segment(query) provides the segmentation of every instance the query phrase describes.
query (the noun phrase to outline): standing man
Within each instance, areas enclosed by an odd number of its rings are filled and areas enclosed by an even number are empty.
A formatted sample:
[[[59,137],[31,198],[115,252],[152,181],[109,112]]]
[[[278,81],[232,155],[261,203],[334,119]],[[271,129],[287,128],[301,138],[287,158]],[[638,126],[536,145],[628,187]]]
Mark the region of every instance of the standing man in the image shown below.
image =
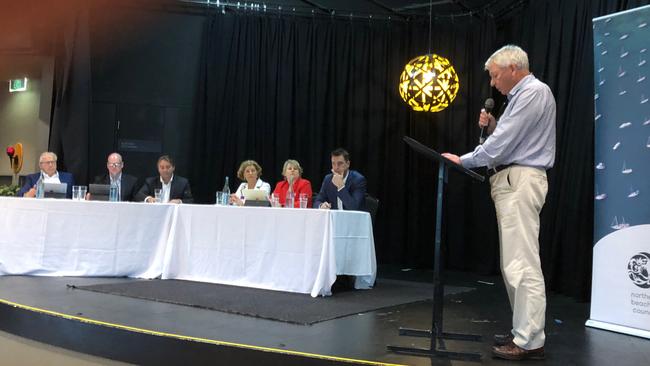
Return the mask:
[[[350,170],[350,164],[349,153],[342,148],[338,148],[331,152],[331,160],[332,168],[331,173],[325,176],[320,190],[314,201],[313,207],[326,209],[355,210],[363,210],[365,206],[366,180],[364,176],[355,170]]]
[[[119,153],[115,152],[108,155],[106,165],[107,169],[107,173],[103,175],[96,177],[94,183],[97,184],[117,184],[118,190],[118,201],[133,201],[137,192],[137,178],[128,174],[123,173],[124,164],[122,156]]]
[[[40,172],[32,174],[26,176],[25,183],[17,195],[23,197],[36,197],[36,185],[40,177],[44,183],[66,183],[67,185],[66,198],[72,198],[72,187],[74,184],[74,176],[70,173],[57,171],[57,155],[52,152],[43,152],[39,158],[39,162]]]
[[[487,166],[491,187],[491,195],[495,204],[500,238],[501,269],[513,314],[511,335],[496,335],[493,356],[510,360],[543,359],[545,336],[544,332],[546,303],[544,278],[542,273],[539,252],[539,240],[540,213],[544,204],[548,188],[546,170],[553,166],[555,157],[556,105],[550,88],[530,73],[527,53],[517,46],[507,45],[495,52],[485,63],[485,68],[489,73],[491,80],[490,84],[508,98],[508,105],[498,122],[491,115],[482,110],[479,120],[479,126],[494,130],[484,143],[476,147],[474,151],[461,156],[445,153],[446,158],[467,168]]]
[[[155,202],[155,189],[161,189],[161,202],[166,203],[193,203],[193,198],[191,192],[189,181],[183,177],[174,175],[175,165],[171,157],[167,155],[163,155],[158,159],[157,166],[159,176],[150,177],[146,179],[143,185],[136,195],[136,200],[151,203]]]

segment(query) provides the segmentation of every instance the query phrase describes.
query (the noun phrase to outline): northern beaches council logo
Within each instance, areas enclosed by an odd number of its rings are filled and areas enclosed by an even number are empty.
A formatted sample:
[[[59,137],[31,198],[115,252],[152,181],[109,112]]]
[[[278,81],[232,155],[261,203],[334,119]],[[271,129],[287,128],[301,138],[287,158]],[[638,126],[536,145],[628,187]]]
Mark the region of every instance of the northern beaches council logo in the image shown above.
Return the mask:
[[[637,286],[645,289],[650,288],[650,254],[645,252],[640,252],[632,257],[628,263],[627,269],[629,277],[632,281]]]

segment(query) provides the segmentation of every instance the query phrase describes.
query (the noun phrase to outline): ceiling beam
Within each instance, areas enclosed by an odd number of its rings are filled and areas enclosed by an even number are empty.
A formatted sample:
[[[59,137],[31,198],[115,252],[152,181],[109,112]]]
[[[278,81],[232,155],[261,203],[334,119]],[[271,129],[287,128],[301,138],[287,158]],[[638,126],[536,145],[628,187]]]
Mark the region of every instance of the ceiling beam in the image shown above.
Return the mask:
[[[408,17],[396,10],[384,4],[377,0],[365,0],[385,10],[394,15],[403,19],[405,19]]]
[[[319,10],[325,14],[332,14],[333,9],[328,9],[318,4],[313,1],[309,0],[299,0],[302,2],[310,6]]]
[[[452,3],[460,7],[463,11],[468,12],[473,16],[480,20],[482,20],[482,17],[475,11],[469,7],[464,4],[462,0],[451,0]]]
[[[432,1],[431,3],[427,2],[425,3],[419,3],[408,5],[398,8],[394,9],[397,11],[410,10],[414,10],[422,8],[428,7],[431,5],[439,5],[448,4],[452,3],[452,0],[436,0],[438,1]]]

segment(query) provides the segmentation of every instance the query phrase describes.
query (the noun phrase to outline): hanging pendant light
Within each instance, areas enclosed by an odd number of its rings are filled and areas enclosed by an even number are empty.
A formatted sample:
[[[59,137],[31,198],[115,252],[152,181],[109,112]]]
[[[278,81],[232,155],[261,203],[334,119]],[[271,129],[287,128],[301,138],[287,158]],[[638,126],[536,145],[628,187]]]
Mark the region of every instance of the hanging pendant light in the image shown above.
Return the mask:
[[[438,112],[443,110],[450,105],[455,98],[460,86],[456,72],[448,59],[434,54],[427,54],[413,59],[405,66],[400,78],[399,91],[402,98],[414,111]]]
[[[431,35],[432,1],[430,1],[429,24],[429,50],[428,54],[414,58],[406,64],[400,77],[399,90],[400,96],[414,111],[437,112],[442,111],[452,103],[456,96],[460,86],[457,73],[448,59],[435,54],[431,53]]]

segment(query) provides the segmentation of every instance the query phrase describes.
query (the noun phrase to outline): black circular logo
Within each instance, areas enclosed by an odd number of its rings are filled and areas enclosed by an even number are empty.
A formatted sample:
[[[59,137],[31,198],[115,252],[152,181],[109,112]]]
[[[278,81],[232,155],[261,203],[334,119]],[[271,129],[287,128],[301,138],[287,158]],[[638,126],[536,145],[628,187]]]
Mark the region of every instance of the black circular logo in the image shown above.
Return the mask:
[[[641,252],[631,258],[628,264],[628,274],[633,283],[638,286],[642,288],[650,288],[650,278],[649,274],[650,268],[650,254],[645,252]]]

